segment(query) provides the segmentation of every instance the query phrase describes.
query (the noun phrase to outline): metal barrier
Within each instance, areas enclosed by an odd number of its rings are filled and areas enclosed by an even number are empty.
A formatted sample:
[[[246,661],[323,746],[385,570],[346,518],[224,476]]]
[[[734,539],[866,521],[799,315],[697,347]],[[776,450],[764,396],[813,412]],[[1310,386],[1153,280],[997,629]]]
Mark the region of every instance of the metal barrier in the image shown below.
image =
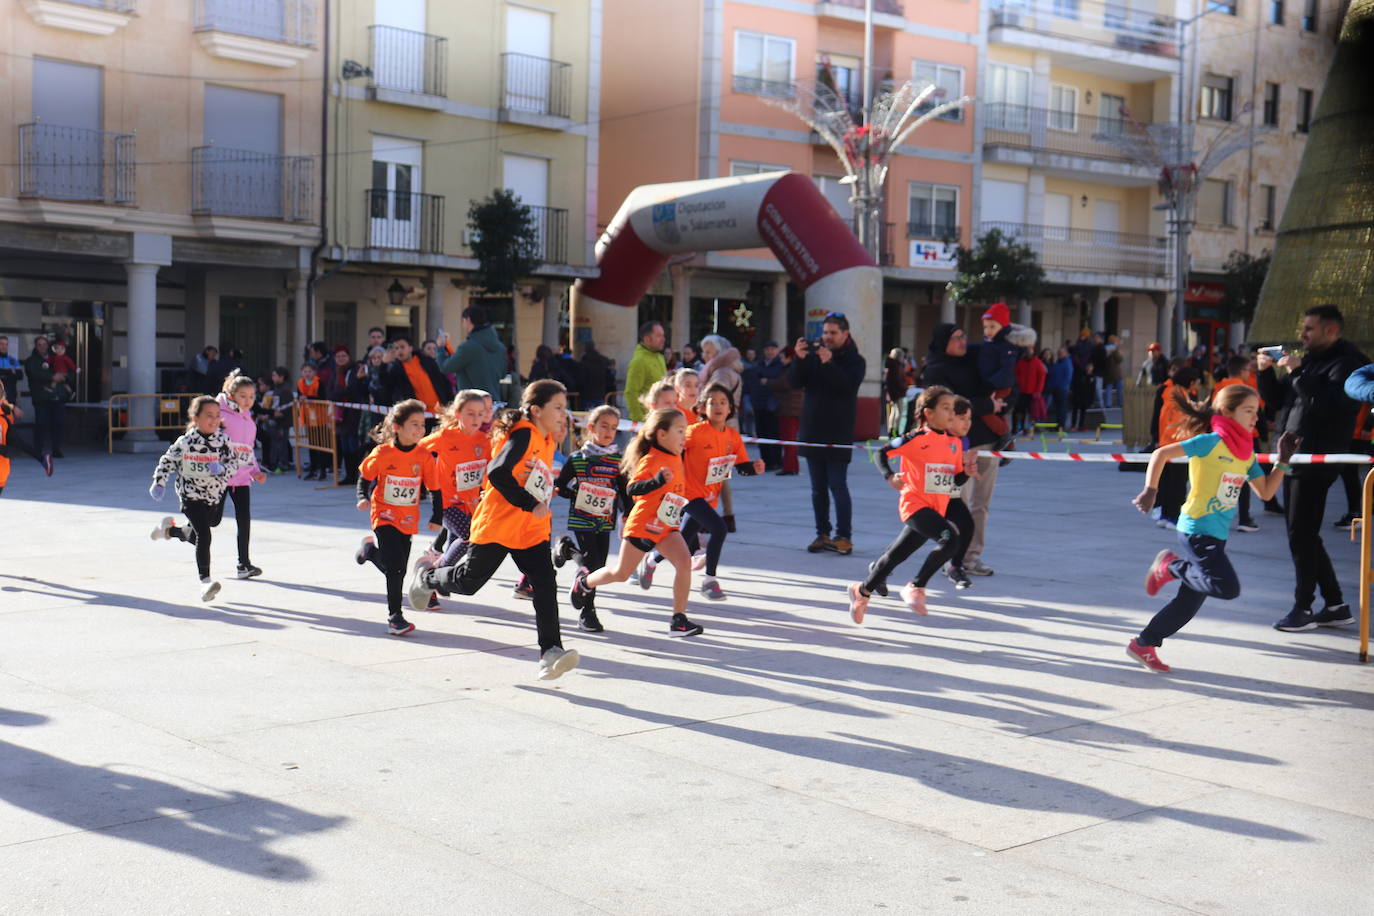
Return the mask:
[[[334,414],[338,407],[334,402],[314,399],[296,399],[292,407],[293,447],[294,464],[298,478],[302,475],[301,450],[327,453],[330,457],[334,485],[339,487],[339,455]]]
[[[1370,529],[1369,519],[1374,518],[1374,470],[1371,470],[1364,479],[1362,490],[1362,518],[1356,521],[1361,522],[1360,610],[1360,636],[1359,659],[1360,663],[1367,663],[1370,631],[1370,607],[1371,577],[1374,573],[1371,569],[1372,553],[1374,549],[1374,534]]]
[[[192,393],[174,393],[170,394],[111,394],[107,407],[107,452],[112,453],[115,432],[144,431],[181,433],[187,425],[187,412],[191,401],[200,395]],[[154,419],[153,423],[133,423],[133,417],[139,413]]]

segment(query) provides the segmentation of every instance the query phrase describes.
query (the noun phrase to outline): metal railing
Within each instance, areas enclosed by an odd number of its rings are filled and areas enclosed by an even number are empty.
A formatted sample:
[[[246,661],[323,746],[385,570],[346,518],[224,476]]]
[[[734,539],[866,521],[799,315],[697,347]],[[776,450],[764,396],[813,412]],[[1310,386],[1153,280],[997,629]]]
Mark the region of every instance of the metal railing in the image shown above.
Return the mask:
[[[19,126],[20,154],[20,196],[75,201],[93,201],[131,206],[135,201],[135,138],[133,134],[119,133],[35,122]]]
[[[136,13],[136,0],[65,0],[70,3],[122,13]]]
[[[570,117],[570,75],[571,65],[563,62],[510,52],[502,54],[502,68],[503,78],[501,107],[509,110],[565,118]]]
[[[314,161],[311,157],[274,155],[205,145],[192,150],[193,213],[306,222],[314,221]]]
[[[368,189],[365,193],[368,221],[367,247],[374,248],[404,250],[438,254],[443,252],[444,196],[384,189]]]
[[[538,258],[545,263],[560,264],[567,263],[567,231],[568,211],[564,209],[527,205],[531,213],[539,240]]]
[[[795,95],[794,84],[789,81],[771,81],[745,75],[735,74],[732,78],[732,91],[781,98],[791,98]]]
[[[918,220],[907,222],[906,226],[907,238],[938,240],[950,239],[956,242],[962,237],[961,227],[953,224]]]
[[[992,0],[990,27],[1005,27],[1089,42],[1125,50],[1167,57],[1177,57],[1176,34],[1177,22],[1173,17],[1150,10],[1132,9],[1121,3],[1096,0]]]
[[[1109,142],[1112,137],[1132,137],[1144,141],[1143,133],[1135,123],[1122,118],[1105,118],[1079,114],[1075,111],[1065,111],[989,102],[979,107],[985,125],[984,146],[1002,146],[1103,159],[1130,161],[1118,147]]]
[[[193,393],[172,393],[130,394],[119,393],[111,395],[106,405],[107,415],[107,452],[112,453],[115,435],[133,431],[150,431],[160,433],[178,433],[185,430],[187,413],[190,403],[197,395]]]
[[[370,40],[370,55],[373,88],[435,96],[446,97],[447,69],[447,40],[440,36],[382,25],[369,26]]]
[[[197,0],[195,31],[219,31],[304,47],[315,47],[315,6],[312,0]]]
[[[1168,274],[1168,239],[1161,237],[1096,230],[1076,229],[995,221],[981,223],[980,233],[985,234],[994,227],[1007,237],[1028,245],[1035,251],[1042,265],[1048,268],[1092,272],[1116,273],[1161,278]]]
[[[900,16],[904,16],[904,6],[897,0],[874,0],[873,5],[874,12]],[[865,0],[822,0],[820,1],[831,5],[864,10],[866,6]]]

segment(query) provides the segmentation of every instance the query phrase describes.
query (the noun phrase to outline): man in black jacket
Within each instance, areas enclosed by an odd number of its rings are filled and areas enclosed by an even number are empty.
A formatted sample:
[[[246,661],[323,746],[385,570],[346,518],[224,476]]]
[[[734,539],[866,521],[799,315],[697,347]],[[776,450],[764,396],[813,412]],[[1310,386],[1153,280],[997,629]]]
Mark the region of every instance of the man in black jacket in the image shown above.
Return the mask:
[[[447,378],[440,370],[436,360],[413,349],[410,340],[404,336],[398,336],[389,343],[394,359],[384,365],[382,381],[383,398],[387,406],[409,398],[418,398],[424,402],[427,410],[436,413],[453,399],[452,387]],[[423,390],[426,380],[433,392]]]
[[[1351,373],[1370,361],[1357,347],[1342,338],[1343,316],[1335,305],[1320,305],[1306,311],[1299,337],[1308,354],[1305,360],[1289,353],[1276,362],[1290,373],[1280,380],[1273,369],[1274,361],[1262,352],[1258,357],[1258,381],[1264,402],[1277,408],[1276,435],[1289,431],[1300,437],[1300,450],[1313,454],[1346,452],[1360,405],[1345,394],[1344,383]],[[1307,630],[1320,626],[1344,626],[1355,622],[1319,533],[1329,489],[1339,476],[1339,466],[1318,464],[1295,467],[1284,481],[1288,539],[1296,575],[1295,602],[1291,611],[1273,625],[1285,633]],[[1326,606],[1314,614],[1312,607],[1318,587]]]
[[[798,339],[795,346],[796,357],[789,369],[788,384],[804,390],[800,435],[802,442],[832,443],[843,447],[803,447],[801,451],[808,463],[817,536],[807,548],[808,552],[832,551],[844,555],[852,553],[852,504],[847,485],[847,472],[852,457],[858,393],[866,372],[866,363],[850,336],[848,319],[842,313],[830,312],[824,318],[819,348],[804,339]],[[835,538],[831,540],[830,503],[832,496],[835,504]]]

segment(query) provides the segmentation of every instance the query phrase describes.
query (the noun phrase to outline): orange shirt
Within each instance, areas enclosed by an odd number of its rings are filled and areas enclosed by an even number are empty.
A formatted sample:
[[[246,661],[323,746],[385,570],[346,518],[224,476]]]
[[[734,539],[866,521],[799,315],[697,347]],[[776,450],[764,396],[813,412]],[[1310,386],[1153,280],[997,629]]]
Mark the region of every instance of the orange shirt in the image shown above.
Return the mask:
[[[438,395],[421,362],[417,356],[413,356],[403,364],[403,368],[410,382],[416,398],[422,402],[430,412],[437,412],[440,408]]]
[[[727,426],[719,432],[705,419],[689,427],[682,459],[686,480],[685,496],[689,500],[704,498],[715,508],[723,482],[729,479],[734,465],[750,461],[739,431]]]
[[[1180,390],[1171,380],[1165,383],[1162,398],[1162,404],[1159,417],[1158,446],[1163,446],[1183,441],[1192,437],[1192,433],[1186,432],[1185,425],[1186,416],[1177,403],[1174,392]]]
[[[0,445],[7,445],[9,440],[9,432],[12,422],[12,418],[10,414],[0,411]],[[0,487],[5,486],[10,472],[10,461],[8,457],[0,455]]]
[[[433,460],[418,446],[406,451],[392,444],[380,444],[361,463],[359,473],[360,477],[376,483],[371,496],[371,525],[375,529],[387,524],[406,534],[415,535],[418,530],[421,497],[424,489],[439,490]]]
[[[487,465],[491,457],[488,434],[480,432],[465,433],[455,427],[437,431],[421,440],[419,447],[431,455],[445,508],[457,506],[470,515],[476,510]]]
[[[554,479],[552,468],[555,445],[553,438],[540,432],[530,421],[521,419],[511,429],[509,435],[501,440],[501,449],[490,467],[471,526],[470,541],[475,544],[499,544],[513,550],[527,549],[550,540],[552,516],[538,518],[531,511],[511,503],[493,483],[492,474],[500,467],[510,467],[516,484],[534,499],[548,503],[554,494]],[[528,430],[528,438],[519,455],[509,455],[505,450],[508,445],[512,448],[520,447],[516,432]]]
[[[303,405],[299,415],[302,423],[308,426],[318,426],[325,425],[328,409],[320,405]],[[308,382],[304,379],[299,379],[296,385],[297,391],[301,398],[314,400],[320,398],[320,382],[317,376]]]
[[[634,497],[634,504],[624,523],[622,536],[643,538],[655,543],[681,526],[683,509],[688,501],[685,495],[686,477],[681,456],[671,454],[652,446],[648,453],[637,464],[628,483],[632,484],[654,478],[665,468],[672,470],[673,478],[668,484],[641,496]]]
[[[687,424],[689,428],[700,421],[699,415],[691,408],[680,404],[677,408],[684,415]]]
[[[902,486],[899,501],[899,515],[904,521],[920,509],[929,508],[944,516],[950,500],[959,490],[954,478],[963,471],[963,453],[962,440],[935,430],[923,429],[901,445],[886,454],[902,458],[900,474]]]

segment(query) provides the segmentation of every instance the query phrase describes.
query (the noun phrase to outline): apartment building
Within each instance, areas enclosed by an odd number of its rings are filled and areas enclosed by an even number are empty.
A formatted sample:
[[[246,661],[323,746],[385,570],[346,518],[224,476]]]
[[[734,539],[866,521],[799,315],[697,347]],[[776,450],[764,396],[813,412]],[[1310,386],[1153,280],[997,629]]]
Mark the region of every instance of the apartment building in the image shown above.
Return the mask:
[[[5,164],[0,196],[0,332],[11,337],[11,351],[26,355],[38,333],[65,337],[82,371],[76,384],[79,401],[98,401],[113,392],[176,390],[190,356],[211,342],[243,350],[245,367],[262,369],[283,361],[301,340],[291,341],[292,315],[304,312],[311,251],[320,238],[316,170],[320,149],[320,10],[313,0],[24,0],[0,20],[0,77],[8,114],[0,115],[0,161]],[[138,448],[138,434],[129,435],[127,445]]]
[[[470,302],[486,305],[502,338],[515,347],[524,372],[539,343],[558,344],[571,280],[590,275],[597,179],[600,3],[595,0],[551,0],[534,5],[487,0],[448,3],[426,0],[335,0],[330,39],[328,211],[320,278],[315,291],[314,334],[328,343],[361,344],[372,325],[421,341],[443,328],[460,341],[462,311]],[[475,285],[468,214],[471,202],[488,197],[497,188],[511,188],[532,211],[539,232],[541,268],[512,295],[492,296]]]

